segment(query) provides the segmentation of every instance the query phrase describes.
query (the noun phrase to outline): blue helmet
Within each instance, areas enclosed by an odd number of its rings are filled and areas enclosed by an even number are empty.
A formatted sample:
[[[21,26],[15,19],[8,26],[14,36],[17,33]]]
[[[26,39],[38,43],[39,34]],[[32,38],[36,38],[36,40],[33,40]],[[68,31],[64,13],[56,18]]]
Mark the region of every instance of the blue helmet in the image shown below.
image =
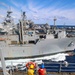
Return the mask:
[[[44,64],[41,64],[41,68],[44,68]]]

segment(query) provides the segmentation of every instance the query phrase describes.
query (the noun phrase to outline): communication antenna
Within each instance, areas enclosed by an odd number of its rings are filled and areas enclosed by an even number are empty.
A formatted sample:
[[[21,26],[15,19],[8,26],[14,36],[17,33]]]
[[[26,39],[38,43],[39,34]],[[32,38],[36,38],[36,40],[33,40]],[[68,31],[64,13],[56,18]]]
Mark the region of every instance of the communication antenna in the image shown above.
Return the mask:
[[[66,29],[66,23],[64,23],[64,29]]]
[[[54,26],[56,26],[55,21],[56,23],[57,18],[56,20],[56,17],[54,17]]]
[[[11,12],[12,13],[10,5],[7,12],[7,17],[10,17]]]
[[[54,30],[56,27],[56,22],[57,18],[55,16],[53,20],[54,20]]]
[[[21,19],[23,20],[27,20],[26,12],[21,10]]]

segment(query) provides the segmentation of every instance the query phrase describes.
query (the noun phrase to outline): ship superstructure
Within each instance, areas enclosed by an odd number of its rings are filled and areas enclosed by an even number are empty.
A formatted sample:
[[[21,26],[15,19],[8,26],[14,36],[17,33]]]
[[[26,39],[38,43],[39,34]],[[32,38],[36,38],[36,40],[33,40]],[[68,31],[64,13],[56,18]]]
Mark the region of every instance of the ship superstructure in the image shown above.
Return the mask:
[[[25,44],[31,42],[31,41],[35,43],[38,41],[36,40],[40,40],[39,39],[37,34],[36,36],[35,29],[32,28],[32,29],[29,28],[30,24],[30,23],[26,18],[25,12],[22,13],[21,18],[19,21],[20,22],[16,25],[15,25],[13,20],[11,16],[12,11],[7,11],[7,15],[5,19],[5,20],[2,25],[3,25],[3,29],[1,30],[0,35],[1,35],[0,38],[5,40],[7,44],[10,44],[8,45],[13,44]]]
[[[16,26],[16,24],[14,24],[14,21],[10,15],[11,15],[12,11],[7,11],[7,15],[4,22],[2,23],[3,27],[1,28],[0,37],[0,48],[2,49],[4,57],[7,58],[14,58],[29,57],[37,57],[47,55],[53,54],[61,52],[71,51],[74,50],[75,46],[75,38],[71,37],[73,38],[67,38],[66,36],[65,29],[59,30],[61,29],[57,29],[53,28],[55,29],[51,32],[50,30],[50,26],[47,24],[43,25],[45,26],[40,26],[40,27],[35,25],[32,21],[28,20],[27,19],[26,13],[24,12],[22,12],[21,17],[19,20],[19,22]],[[31,43],[33,44],[28,44]]]

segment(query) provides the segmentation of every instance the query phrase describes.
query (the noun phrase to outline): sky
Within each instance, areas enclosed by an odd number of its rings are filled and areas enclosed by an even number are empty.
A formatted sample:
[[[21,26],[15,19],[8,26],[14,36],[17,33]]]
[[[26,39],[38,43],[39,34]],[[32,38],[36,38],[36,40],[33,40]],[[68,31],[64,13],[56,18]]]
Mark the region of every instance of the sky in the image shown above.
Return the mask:
[[[8,9],[9,11],[9,7],[11,9],[13,13],[11,15],[14,19],[15,23],[18,23],[20,18],[21,18],[21,14],[23,10],[24,12],[25,10],[27,17],[28,20],[32,20],[35,24],[43,24],[48,23],[49,25],[53,25],[54,23],[53,18],[54,20],[54,16],[57,20],[56,21],[56,25],[65,25],[63,24],[68,25],[75,25],[75,0],[0,0],[0,23],[2,23],[6,15],[7,11]]]

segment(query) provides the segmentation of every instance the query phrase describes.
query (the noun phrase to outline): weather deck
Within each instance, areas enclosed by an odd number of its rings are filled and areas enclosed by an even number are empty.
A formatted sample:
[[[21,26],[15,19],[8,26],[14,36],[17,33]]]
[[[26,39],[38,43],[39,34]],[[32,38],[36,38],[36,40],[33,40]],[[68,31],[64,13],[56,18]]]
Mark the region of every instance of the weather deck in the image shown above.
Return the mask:
[[[47,75],[75,75],[75,72],[71,73],[67,72],[47,72]],[[13,75],[27,75],[27,73],[25,72],[18,71],[13,73],[11,74]],[[3,75],[2,71],[1,73],[0,71],[0,75]],[[37,74],[39,73],[35,74],[35,75],[39,75]]]

